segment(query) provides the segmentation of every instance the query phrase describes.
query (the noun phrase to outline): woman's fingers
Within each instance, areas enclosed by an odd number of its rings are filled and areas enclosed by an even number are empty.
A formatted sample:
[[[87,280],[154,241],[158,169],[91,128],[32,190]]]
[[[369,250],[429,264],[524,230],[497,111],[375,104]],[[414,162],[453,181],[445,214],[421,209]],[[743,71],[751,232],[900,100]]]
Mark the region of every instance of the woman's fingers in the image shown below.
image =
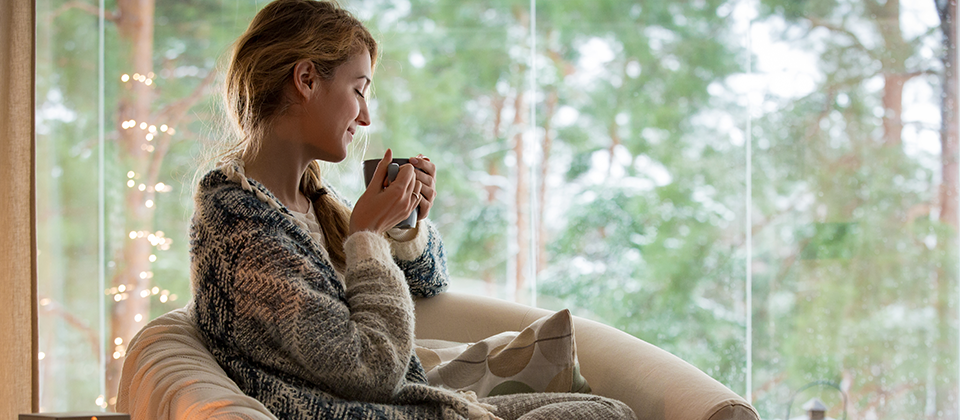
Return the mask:
[[[369,189],[371,185],[385,185],[387,172],[387,169],[392,161],[392,149],[387,149],[384,156],[378,164],[373,176],[371,178],[370,182],[367,187]]]

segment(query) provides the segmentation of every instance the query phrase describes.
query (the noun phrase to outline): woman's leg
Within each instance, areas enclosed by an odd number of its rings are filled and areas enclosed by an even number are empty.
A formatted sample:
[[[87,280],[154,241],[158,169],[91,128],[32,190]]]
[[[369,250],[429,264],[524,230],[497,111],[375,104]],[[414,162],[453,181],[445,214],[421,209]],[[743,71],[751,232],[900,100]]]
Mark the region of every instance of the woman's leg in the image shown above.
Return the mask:
[[[506,420],[546,420],[569,419],[600,420],[635,420],[636,416],[630,407],[620,401],[596,395],[573,393],[528,393],[507,395],[484,398],[482,402],[497,406],[496,415]]]

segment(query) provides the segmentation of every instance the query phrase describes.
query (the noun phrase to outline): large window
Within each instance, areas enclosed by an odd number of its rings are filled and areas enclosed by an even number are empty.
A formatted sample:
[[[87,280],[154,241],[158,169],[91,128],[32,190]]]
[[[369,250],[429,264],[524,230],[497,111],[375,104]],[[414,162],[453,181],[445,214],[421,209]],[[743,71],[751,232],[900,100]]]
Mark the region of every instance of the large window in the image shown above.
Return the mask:
[[[484,294],[554,309],[570,307],[576,314],[608,323],[680,356],[751,400],[764,418],[783,418],[815,395],[825,402],[833,418],[959,418],[958,267],[958,150],[955,10],[944,1],[868,0],[706,0],[679,2],[536,0],[342,0],[383,43],[371,104],[374,121],[345,163],[324,168],[346,196],[356,198],[362,188],[358,162],[392,148],[400,157],[424,153],[439,165],[440,196],[431,216],[445,239],[455,291]],[[220,131],[216,93],[222,76],[219,60],[264,2],[229,1],[157,2],[152,10],[115,0],[101,4],[37,0],[37,180],[40,299],[41,410],[46,411],[112,409],[126,342],[149,320],[190,300],[187,231],[202,148],[215,142]]]

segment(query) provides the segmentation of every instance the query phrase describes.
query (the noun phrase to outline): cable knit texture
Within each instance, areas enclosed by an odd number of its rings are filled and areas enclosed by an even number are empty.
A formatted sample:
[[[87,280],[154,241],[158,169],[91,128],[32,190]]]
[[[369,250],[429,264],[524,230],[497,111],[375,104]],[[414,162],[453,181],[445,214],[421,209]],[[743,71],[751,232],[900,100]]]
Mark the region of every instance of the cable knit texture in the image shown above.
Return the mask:
[[[412,296],[433,296],[448,285],[445,258],[438,233],[429,223],[421,220],[414,240],[399,242],[371,232],[353,233],[344,244],[347,260],[345,272],[337,273],[321,244],[311,237],[304,223],[293,216],[264,186],[244,176],[242,166],[228,165],[206,173],[198,187],[190,240],[194,315],[200,336],[220,365],[245,393],[259,400],[280,419],[453,419],[479,417],[488,410],[458,393],[427,385],[423,369],[413,350],[414,318]]]

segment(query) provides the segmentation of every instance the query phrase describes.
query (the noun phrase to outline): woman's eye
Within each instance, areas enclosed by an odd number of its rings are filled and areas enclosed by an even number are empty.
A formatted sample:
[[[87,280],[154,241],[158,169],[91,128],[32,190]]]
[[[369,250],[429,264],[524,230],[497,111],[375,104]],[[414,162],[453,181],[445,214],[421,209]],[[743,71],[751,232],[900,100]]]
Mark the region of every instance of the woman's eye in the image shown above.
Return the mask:
[[[361,91],[357,90],[354,91],[360,96],[360,97],[365,99],[365,97]]]

